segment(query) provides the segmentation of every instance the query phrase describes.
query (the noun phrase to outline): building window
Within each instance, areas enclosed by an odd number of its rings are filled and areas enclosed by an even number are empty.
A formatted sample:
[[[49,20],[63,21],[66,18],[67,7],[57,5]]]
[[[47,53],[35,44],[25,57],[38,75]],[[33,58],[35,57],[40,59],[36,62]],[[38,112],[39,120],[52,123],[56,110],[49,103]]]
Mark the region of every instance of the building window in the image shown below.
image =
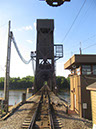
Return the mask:
[[[91,74],[91,65],[82,65],[82,73],[83,75],[87,75]]]
[[[96,65],[93,65],[93,74],[96,75]]]

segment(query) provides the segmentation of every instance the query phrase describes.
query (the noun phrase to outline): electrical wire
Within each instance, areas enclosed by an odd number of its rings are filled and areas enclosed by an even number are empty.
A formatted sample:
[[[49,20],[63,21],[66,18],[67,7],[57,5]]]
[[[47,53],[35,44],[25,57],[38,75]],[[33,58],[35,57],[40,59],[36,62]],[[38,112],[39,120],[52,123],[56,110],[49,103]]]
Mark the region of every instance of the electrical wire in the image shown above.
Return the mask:
[[[83,43],[87,42],[89,40],[94,39],[92,38],[96,37],[96,34],[93,35],[84,40]],[[83,18],[84,16],[85,18],[85,16],[88,12],[90,8],[91,7],[93,2],[95,1],[93,0],[92,1],[91,3],[84,14]],[[79,43],[76,44],[76,42],[74,46],[72,43],[71,48],[71,49],[75,47],[77,47],[77,45],[81,44]],[[68,50],[67,53],[65,54],[68,54]],[[81,20],[82,20],[82,19],[81,18]],[[79,26],[79,25],[78,24],[78,26]],[[69,49],[69,51],[70,51],[70,50]],[[77,52],[77,51],[76,50],[76,52]]]
[[[14,37],[12,37],[12,40],[14,44],[16,50],[20,58],[23,62],[23,63],[28,64],[30,63],[32,59],[31,59],[27,61],[24,59],[20,52],[18,48]]]
[[[93,44],[82,49],[83,50],[87,49],[96,45],[96,43]]]
[[[91,47],[96,46],[96,43],[93,44],[88,46],[84,48],[81,49],[84,50],[85,50]],[[77,51],[73,51],[72,53],[75,53],[79,51],[78,49]],[[68,54],[70,53],[66,53],[64,54]]]
[[[88,46],[84,48],[81,49],[83,50],[87,49],[96,45],[96,43],[93,44]],[[75,53],[79,51],[79,50],[75,51],[72,53]]]
[[[79,25],[85,22],[83,21],[86,20],[87,20],[87,18],[89,15],[89,13],[88,13],[94,1],[92,0],[91,1],[88,7],[80,20],[79,24],[76,26],[81,26]],[[86,18],[86,16],[87,16],[87,17]],[[83,19],[84,19],[84,20],[83,20]]]
[[[86,2],[86,0],[85,0],[79,11],[76,16],[73,22],[65,35],[61,43],[63,43],[66,38],[71,30],[76,21],[82,10]]]
[[[82,43],[84,43],[96,37],[96,34],[95,34],[93,35],[92,35],[83,41]],[[81,43],[77,43],[76,45],[71,46],[71,49],[80,44]],[[96,43],[93,44],[89,46],[88,45],[88,49],[90,47],[95,45]],[[67,49],[67,53],[64,54],[68,55],[69,54],[70,50],[69,51],[68,53],[68,51]],[[77,51],[73,51],[73,53],[80,51],[78,49]],[[81,50],[87,49],[87,46],[86,48],[84,48]],[[71,53],[71,55],[72,55],[72,54]]]
[[[96,5],[96,0],[93,0],[95,5]]]
[[[96,34],[93,35],[84,40],[83,43],[87,42],[87,41],[92,39],[92,38],[96,37]]]

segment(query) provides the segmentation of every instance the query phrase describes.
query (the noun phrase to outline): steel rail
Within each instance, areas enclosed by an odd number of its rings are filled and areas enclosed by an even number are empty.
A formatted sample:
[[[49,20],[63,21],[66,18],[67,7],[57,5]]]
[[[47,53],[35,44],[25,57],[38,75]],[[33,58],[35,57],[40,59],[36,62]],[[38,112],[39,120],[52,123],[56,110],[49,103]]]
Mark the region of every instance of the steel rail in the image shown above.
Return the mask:
[[[41,96],[39,103],[32,118],[31,122],[28,128],[29,129],[34,129],[34,127],[36,120],[37,117],[40,112],[40,109],[43,101],[43,97],[44,93],[43,92],[47,93],[46,92],[45,89],[44,89]],[[52,106],[50,103],[50,97],[47,89],[48,102],[48,113],[50,126],[50,129],[55,129],[53,119],[52,113],[51,108],[52,110],[51,106]],[[46,95],[45,94],[45,96],[46,96]]]
[[[38,113],[41,102],[43,97],[43,93],[42,92],[41,98],[38,105],[36,110],[33,116],[30,124],[28,128],[29,129],[33,129],[34,124],[36,120],[37,113]]]
[[[48,101],[49,105],[49,116],[51,129],[55,129],[53,119],[51,108],[50,99],[50,97],[48,93],[49,103]]]

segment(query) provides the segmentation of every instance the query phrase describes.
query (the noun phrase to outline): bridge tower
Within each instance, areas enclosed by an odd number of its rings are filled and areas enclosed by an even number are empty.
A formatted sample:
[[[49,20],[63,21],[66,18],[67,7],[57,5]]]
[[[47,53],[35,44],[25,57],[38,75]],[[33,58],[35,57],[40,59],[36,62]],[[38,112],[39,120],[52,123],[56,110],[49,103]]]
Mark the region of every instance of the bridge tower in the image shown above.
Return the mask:
[[[54,45],[54,20],[52,19],[37,19],[37,38],[36,49],[36,53],[35,57],[32,51],[31,54],[31,59],[36,58],[36,62],[35,77],[34,85],[35,91],[40,89],[44,84],[45,80],[52,91],[53,90],[56,88],[55,69],[55,61],[60,58],[63,57],[63,45],[58,44]]]
[[[36,64],[35,79],[35,87],[37,90],[41,88],[45,81],[50,82],[50,85],[49,85],[52,90],[54,88],[51,86],[55,85],[55,81],[52,80],[55,80],[55,75],[54,70],[55,72],[54,65],[54,46],[53,41],[54,43],[53,39],[54,25],[54,20],[50,19],[51,20],[45,19],[38,19],[37,22],[37,39],[36,54]]]

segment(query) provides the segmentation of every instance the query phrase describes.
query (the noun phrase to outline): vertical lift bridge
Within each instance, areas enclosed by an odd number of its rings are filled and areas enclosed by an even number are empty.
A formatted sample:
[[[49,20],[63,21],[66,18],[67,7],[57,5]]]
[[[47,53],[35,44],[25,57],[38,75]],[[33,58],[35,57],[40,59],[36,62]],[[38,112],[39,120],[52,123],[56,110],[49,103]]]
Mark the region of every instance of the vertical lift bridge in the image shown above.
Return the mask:
[[[54,20],[52,19],[38,19],[37,22],[37,41],[36,52],[31,52],[31,58],[33,61],[35,57],[36,59],[36,65],[35,76],[35,80],[34,85],[35,91],[39,90],[43,85],[46,80],[48,84],[52,91],[53,89],[53,92],[56,86],[55,71],[55,63],[58,59],[63,57],[63,45],[58,44],[54,45],[54,35],[53,37],[54,29]],[[11,40],[13,40],[15,47],[19,55],[23,62],[27,64],[32,60],[27,61],[27,63],[26,62],[20,53],[17,46],[15,41],[13,35],[12,31],[10,31],[10,27],[11,25],[9,20],[8,38],[7,56],[6,67],[5,81],[4,86],[4,103],[6,103],[6,112],[8,112],[9,94],[9,82],[10,70],[10,66],[11,48]]]
[[[48,84],[52,91],[53,89],[53,92],[55,87],[56,87],[55,70],[55,61],[58,60],[58,59],[63,57],[63,45],[58,44],[54,45],[54,20],[52,19],[38,19],[37,22],[37,40],[36,51],[36,55],[32,54],[34,53],[32,51],[31,54],[32,59],[35,58],[36,58],[36,65],[35,76],[34,89],[39,90],[43,85],[46,80]]]

